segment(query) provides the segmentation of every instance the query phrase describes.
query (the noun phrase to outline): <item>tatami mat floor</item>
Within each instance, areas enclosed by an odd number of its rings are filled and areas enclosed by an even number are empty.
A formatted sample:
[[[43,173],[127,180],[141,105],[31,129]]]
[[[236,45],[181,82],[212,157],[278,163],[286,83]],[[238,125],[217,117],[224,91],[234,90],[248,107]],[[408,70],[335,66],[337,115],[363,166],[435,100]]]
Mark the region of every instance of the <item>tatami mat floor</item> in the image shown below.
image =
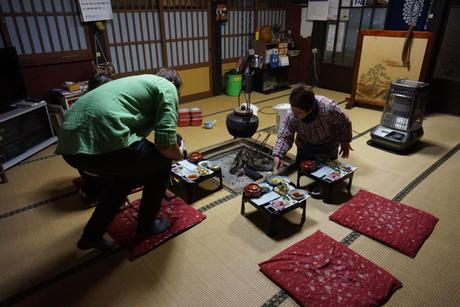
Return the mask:
[[[328,216],[340,206],[313,199],[307,201],[307,221],[300,229],[296,225],[300,219],[300,210],[289,213],[279,227],[283,235],[272,239],[261,230],[261,217],[247,206],[248,218],[239,215],[241,196],[229,190],[222,190],[191,204],[195,208],[200,209],[207,217],[203,222],[133,262],[128,261],[126,252],[118,248],[107,254],[77,251],[75,244],[92,210],[84,207],[71,182],[78,174],[53,152],[55,145],[46,149],[7,171],[10,182],[0,186],[0,299],[2,305],[33,306],[262,306],[296,306],[295,302],[258,270],[258,264],[319,229],[340,242],[352,231],[329,220]],[[346,111],[352,120],[354,133],[353,150],[348,161],[358,167],[353,182],[352,193],[364,189],[432,213],[439,218],[439,223],[414,260],[363,235],[348,245],[355,251],[384,268],[403,282],[403,288],[397,291],[386,305],[390,306],[460,306],[459,282],[460,278],[460,240],[457,219],[460,213],[460,119],[454,116],[439,114],[429,114],[423,124],[425,129],[422,145],[410,155],[397,155],[368,146],[369,130],[380,122],[381,111],[359,107]],[[231,139],[225,127],[225,120],[229,111],[238,104],[235,97],[219,96],[184,104],[188,107],[200,106],[207,120],[216,120],[216,126],[210,130],[199,127],[178,128],[185,140],[189,151],[198,150]],[[288,102],[289,90],[266,95],[254,93],[251,99],[259,109],[260,131],[253,137],[265,136],[275,124],[274,104]],[[348,95],[323,89],[315,89],[316,93],[343,102]],[[271,134],[267,142],[273,146],[277,138]]]

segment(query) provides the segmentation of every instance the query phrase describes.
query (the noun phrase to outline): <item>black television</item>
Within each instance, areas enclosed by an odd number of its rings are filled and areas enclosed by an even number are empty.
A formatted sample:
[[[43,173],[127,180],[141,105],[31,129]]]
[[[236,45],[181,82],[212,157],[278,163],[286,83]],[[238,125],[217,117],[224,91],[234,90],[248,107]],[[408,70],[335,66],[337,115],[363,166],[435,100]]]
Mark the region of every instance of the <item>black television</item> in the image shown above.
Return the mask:
[[[18,57],[15,47],[8,47],[6,48],[0,48],[0,112],[10,109],[10,105],[27,97],[27,92]]]

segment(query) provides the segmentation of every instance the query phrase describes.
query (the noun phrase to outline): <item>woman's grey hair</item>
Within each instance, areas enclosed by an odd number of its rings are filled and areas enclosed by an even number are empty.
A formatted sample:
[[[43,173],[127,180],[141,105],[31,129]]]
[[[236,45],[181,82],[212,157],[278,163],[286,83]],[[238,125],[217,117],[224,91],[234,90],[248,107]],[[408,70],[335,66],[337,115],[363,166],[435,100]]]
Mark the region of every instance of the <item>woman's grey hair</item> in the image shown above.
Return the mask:
[[[180,76],[176,70],[165,68],[161,68],[156,74],[156,75],[164,78],[173,83],[177,89],[179,91],[182,85],[182,81],[180,77]]]
[[[88,83],[88,87],[87,92],[88,92],[98,87],[103,84],[108,83],[106,82],[112,81],[112,79],[110,75],[105,73],[97,73],[90,79]]]

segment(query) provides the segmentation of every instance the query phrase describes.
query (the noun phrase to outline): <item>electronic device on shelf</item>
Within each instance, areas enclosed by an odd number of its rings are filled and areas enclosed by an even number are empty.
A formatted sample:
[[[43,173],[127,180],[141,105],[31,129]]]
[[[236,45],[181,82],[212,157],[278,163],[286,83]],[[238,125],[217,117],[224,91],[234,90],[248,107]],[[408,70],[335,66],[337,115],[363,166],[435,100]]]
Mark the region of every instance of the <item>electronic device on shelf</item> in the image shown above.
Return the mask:
[[[3,161],[2,168],[7,169],[41,150],[54,143],[57,139],[54,134],[51,126],[46,102],[40,99],[32,99],[27,96],[27,91],[21,70],[18,56],[14,47],[0,48],[0,151]]]

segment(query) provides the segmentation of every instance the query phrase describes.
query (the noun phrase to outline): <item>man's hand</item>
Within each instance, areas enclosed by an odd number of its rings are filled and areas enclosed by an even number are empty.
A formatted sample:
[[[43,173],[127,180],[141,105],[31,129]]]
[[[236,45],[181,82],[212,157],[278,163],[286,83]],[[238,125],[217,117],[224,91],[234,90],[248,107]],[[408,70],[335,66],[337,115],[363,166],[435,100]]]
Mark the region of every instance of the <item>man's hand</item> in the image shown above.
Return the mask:
[[[183,153],[185,150],[185,143],[183,139],[179,142],[181,143],[179,145],[178,143],[180,151]]]
[[[350,151],[353,151],[353,149],[349,143],[345,143],[347,144],[341,144],[340,149],[339,156],[340,154],[342,158],[348,158],[349,156]]]
[[[157,148],[161,155],[170,160],[173,160],[178,161],[184,159],[182,152],[180,150],[178,145],[174,144],[175,145],[156,145]]]
[[[274,170],[278,170],[281,165],[281,161],[282,162],[280,157],[276,156],[274,158]]]

